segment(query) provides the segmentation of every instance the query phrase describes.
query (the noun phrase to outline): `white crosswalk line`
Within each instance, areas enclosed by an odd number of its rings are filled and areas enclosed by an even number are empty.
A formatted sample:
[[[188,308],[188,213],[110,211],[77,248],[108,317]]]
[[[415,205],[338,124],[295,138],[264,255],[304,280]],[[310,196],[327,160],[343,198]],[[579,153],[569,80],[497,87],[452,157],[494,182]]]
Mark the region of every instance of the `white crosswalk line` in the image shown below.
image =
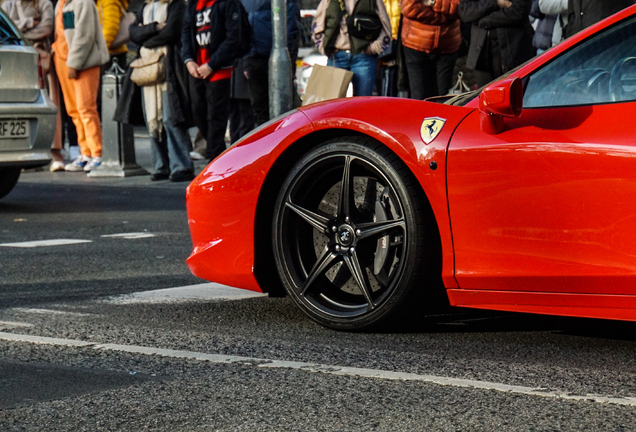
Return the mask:
[[[51,240],[46,240],[32,241],[12,243],[6,243],[0,244],[0,246],[7,247],[29,248],[40,247],[44,247],[66,245],[84,243],[89,243],[93,240],[71,239],[53,239]]]
[[[135,233],[124,233],[114,234],[102,235],[99,237],[106,238],[116,238],[133,239],[150,238],[155,237],[155,235],[151,233],[145,232],[137,232]]]
[[[267,296],[267,294],[241,289],[226,286],[215,283],[205,283],[195,285],[147,291],[115,296],[99,301],[118,304],[127,304],[144,303],[148,304],[157,303],[170,303],[194,301],[233,300]]]

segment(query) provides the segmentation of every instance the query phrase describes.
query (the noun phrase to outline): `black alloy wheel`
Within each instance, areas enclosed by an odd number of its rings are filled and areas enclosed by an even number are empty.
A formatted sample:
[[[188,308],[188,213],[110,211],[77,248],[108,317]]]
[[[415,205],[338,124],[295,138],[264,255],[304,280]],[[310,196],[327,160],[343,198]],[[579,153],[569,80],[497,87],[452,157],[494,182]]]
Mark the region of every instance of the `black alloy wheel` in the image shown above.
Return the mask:
[[[350,137],[330,141],[309,152],[296,164],[283,185],[274,210],[273,227],[274,256],[277,268],[287,292],[306,314],[322,325],[339,330],[358,330],[379,329],[399,318],[400,312],[425,288],[420,275],[429,269],[431,248],[420,247],[430,236],[431,229],[422,209],[422,193],[416,180],[399,158],[374,140],[364,137]]]

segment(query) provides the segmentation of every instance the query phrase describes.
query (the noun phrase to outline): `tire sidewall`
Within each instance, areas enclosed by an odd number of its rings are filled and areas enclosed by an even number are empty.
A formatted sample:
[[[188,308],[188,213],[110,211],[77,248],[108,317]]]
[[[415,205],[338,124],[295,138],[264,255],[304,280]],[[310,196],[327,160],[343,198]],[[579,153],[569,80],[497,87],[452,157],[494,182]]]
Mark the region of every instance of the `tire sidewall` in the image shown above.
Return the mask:
[[[396,167],[385,156],[391,152],[378,143],[377,146],[371,147],[354,142],[355,138],[351,140],[341,139],[329,141],[310,151],[297,162],[285,180],[279,194],[274,208],[273,225],[273,242],[274,256],[277,270],[286,291],[297,305],[313,320],[323,325],[334,329],[351,331],[368,330],[390,319],[397,311],[400,305],[405,301],[414,282],[415,274],[412,270],[417,260],[417,240],[419,236],[414,203]],[[404,257],[404,262],[394,282],[395,284],[388,297],[374,310],[355,317],[347,318],[336,317],[325,313],[314,307],[296,292],[294,282],[286,263],[283,251],[281,222],[285,207],[284,203],[291,188],[307,167],[320,159],[341,154],[348,154],[367,161],[376,166],[391,184],[397,195],[403,210],[406,224],[406,238]]]

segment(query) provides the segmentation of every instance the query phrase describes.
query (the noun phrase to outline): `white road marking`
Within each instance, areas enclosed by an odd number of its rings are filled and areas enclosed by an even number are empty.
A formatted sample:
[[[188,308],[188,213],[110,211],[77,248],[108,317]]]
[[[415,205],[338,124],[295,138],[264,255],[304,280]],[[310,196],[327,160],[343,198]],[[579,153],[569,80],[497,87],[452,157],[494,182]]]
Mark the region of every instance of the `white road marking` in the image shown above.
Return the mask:
[[[136,233],[123,233],[106,235],[102,235],[99,237],[106,238],[114,238],[135,239],[148,238],[155,237],[155,235],[151,233],[145,232],[138,232]]]
[[[79,317],[86,316],[95,316],[95,314],[90,314],[84,313],[74,312],[59,310],[46,309],[30,308],[13,308],[10,310],[23,313],[39,314],[58,315],[81,316]]]
[[[147,291],[115,296],[109,298],[101,301],[118,304],[129,304],[144,303],[148,304],[159,303],[172,303],[194,301],[229,300],[234,300],[268,296],[265,294],[226,286],[215,283],[205,283],[195,285]]]
[[[475,380],[454,378],[430,375],[398,372],[312,363],[273,360],[258,358],[215,354],[129,345],[111,344],[100,344],[77,340],[43,337],[0,332],[0,340],[70,347],[91,347],[96,350],[122,352],[147,355],[156,355],[173,358],[184,358],[220,364],[238,364],[264,368],[276,368],[301,370],[314,373],[322,373],[341,376],[352,376],[365,378],[404,381],[413,381],[455,387],[498,391],[506,393],[565,400],[580,401],[589,401],[599,403],[608,403],[629,406],[636,406],[636,397],[615,397],[595,394],[579,395],[574,395],[568,392],[549,391],[545,389]]]
[[[20,322],[4,321],[0,321],[0,330],[5,330],[23,327],[33,327],[33,324]]]
[[[38,247],[43,247],[65,245],[75,244],[82,243],[87,243],[92,242],[92,240],[70,239],[54,239],[50,240],[45,240],[24,242],[12,243],[8,243],[0,244],[0,246],[9,247],[31,248]]]

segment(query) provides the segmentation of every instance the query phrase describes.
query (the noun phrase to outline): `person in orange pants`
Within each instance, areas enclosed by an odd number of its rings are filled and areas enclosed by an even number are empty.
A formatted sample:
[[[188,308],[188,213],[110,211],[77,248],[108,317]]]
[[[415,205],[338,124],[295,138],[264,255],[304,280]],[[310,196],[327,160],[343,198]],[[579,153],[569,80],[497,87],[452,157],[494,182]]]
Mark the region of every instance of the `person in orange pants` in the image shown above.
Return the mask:
[[[100,78],[100,66],[110,59],[99,21],[98,12],[93,0],[60,0],[56,6],[55,19],[55,40],[53,44],[54,60],[67,111],[76,126],[81,155],[64,168],[68,171],[89,171],[101,165],[102,138],[101,127],[97,106],[97,95]]]

